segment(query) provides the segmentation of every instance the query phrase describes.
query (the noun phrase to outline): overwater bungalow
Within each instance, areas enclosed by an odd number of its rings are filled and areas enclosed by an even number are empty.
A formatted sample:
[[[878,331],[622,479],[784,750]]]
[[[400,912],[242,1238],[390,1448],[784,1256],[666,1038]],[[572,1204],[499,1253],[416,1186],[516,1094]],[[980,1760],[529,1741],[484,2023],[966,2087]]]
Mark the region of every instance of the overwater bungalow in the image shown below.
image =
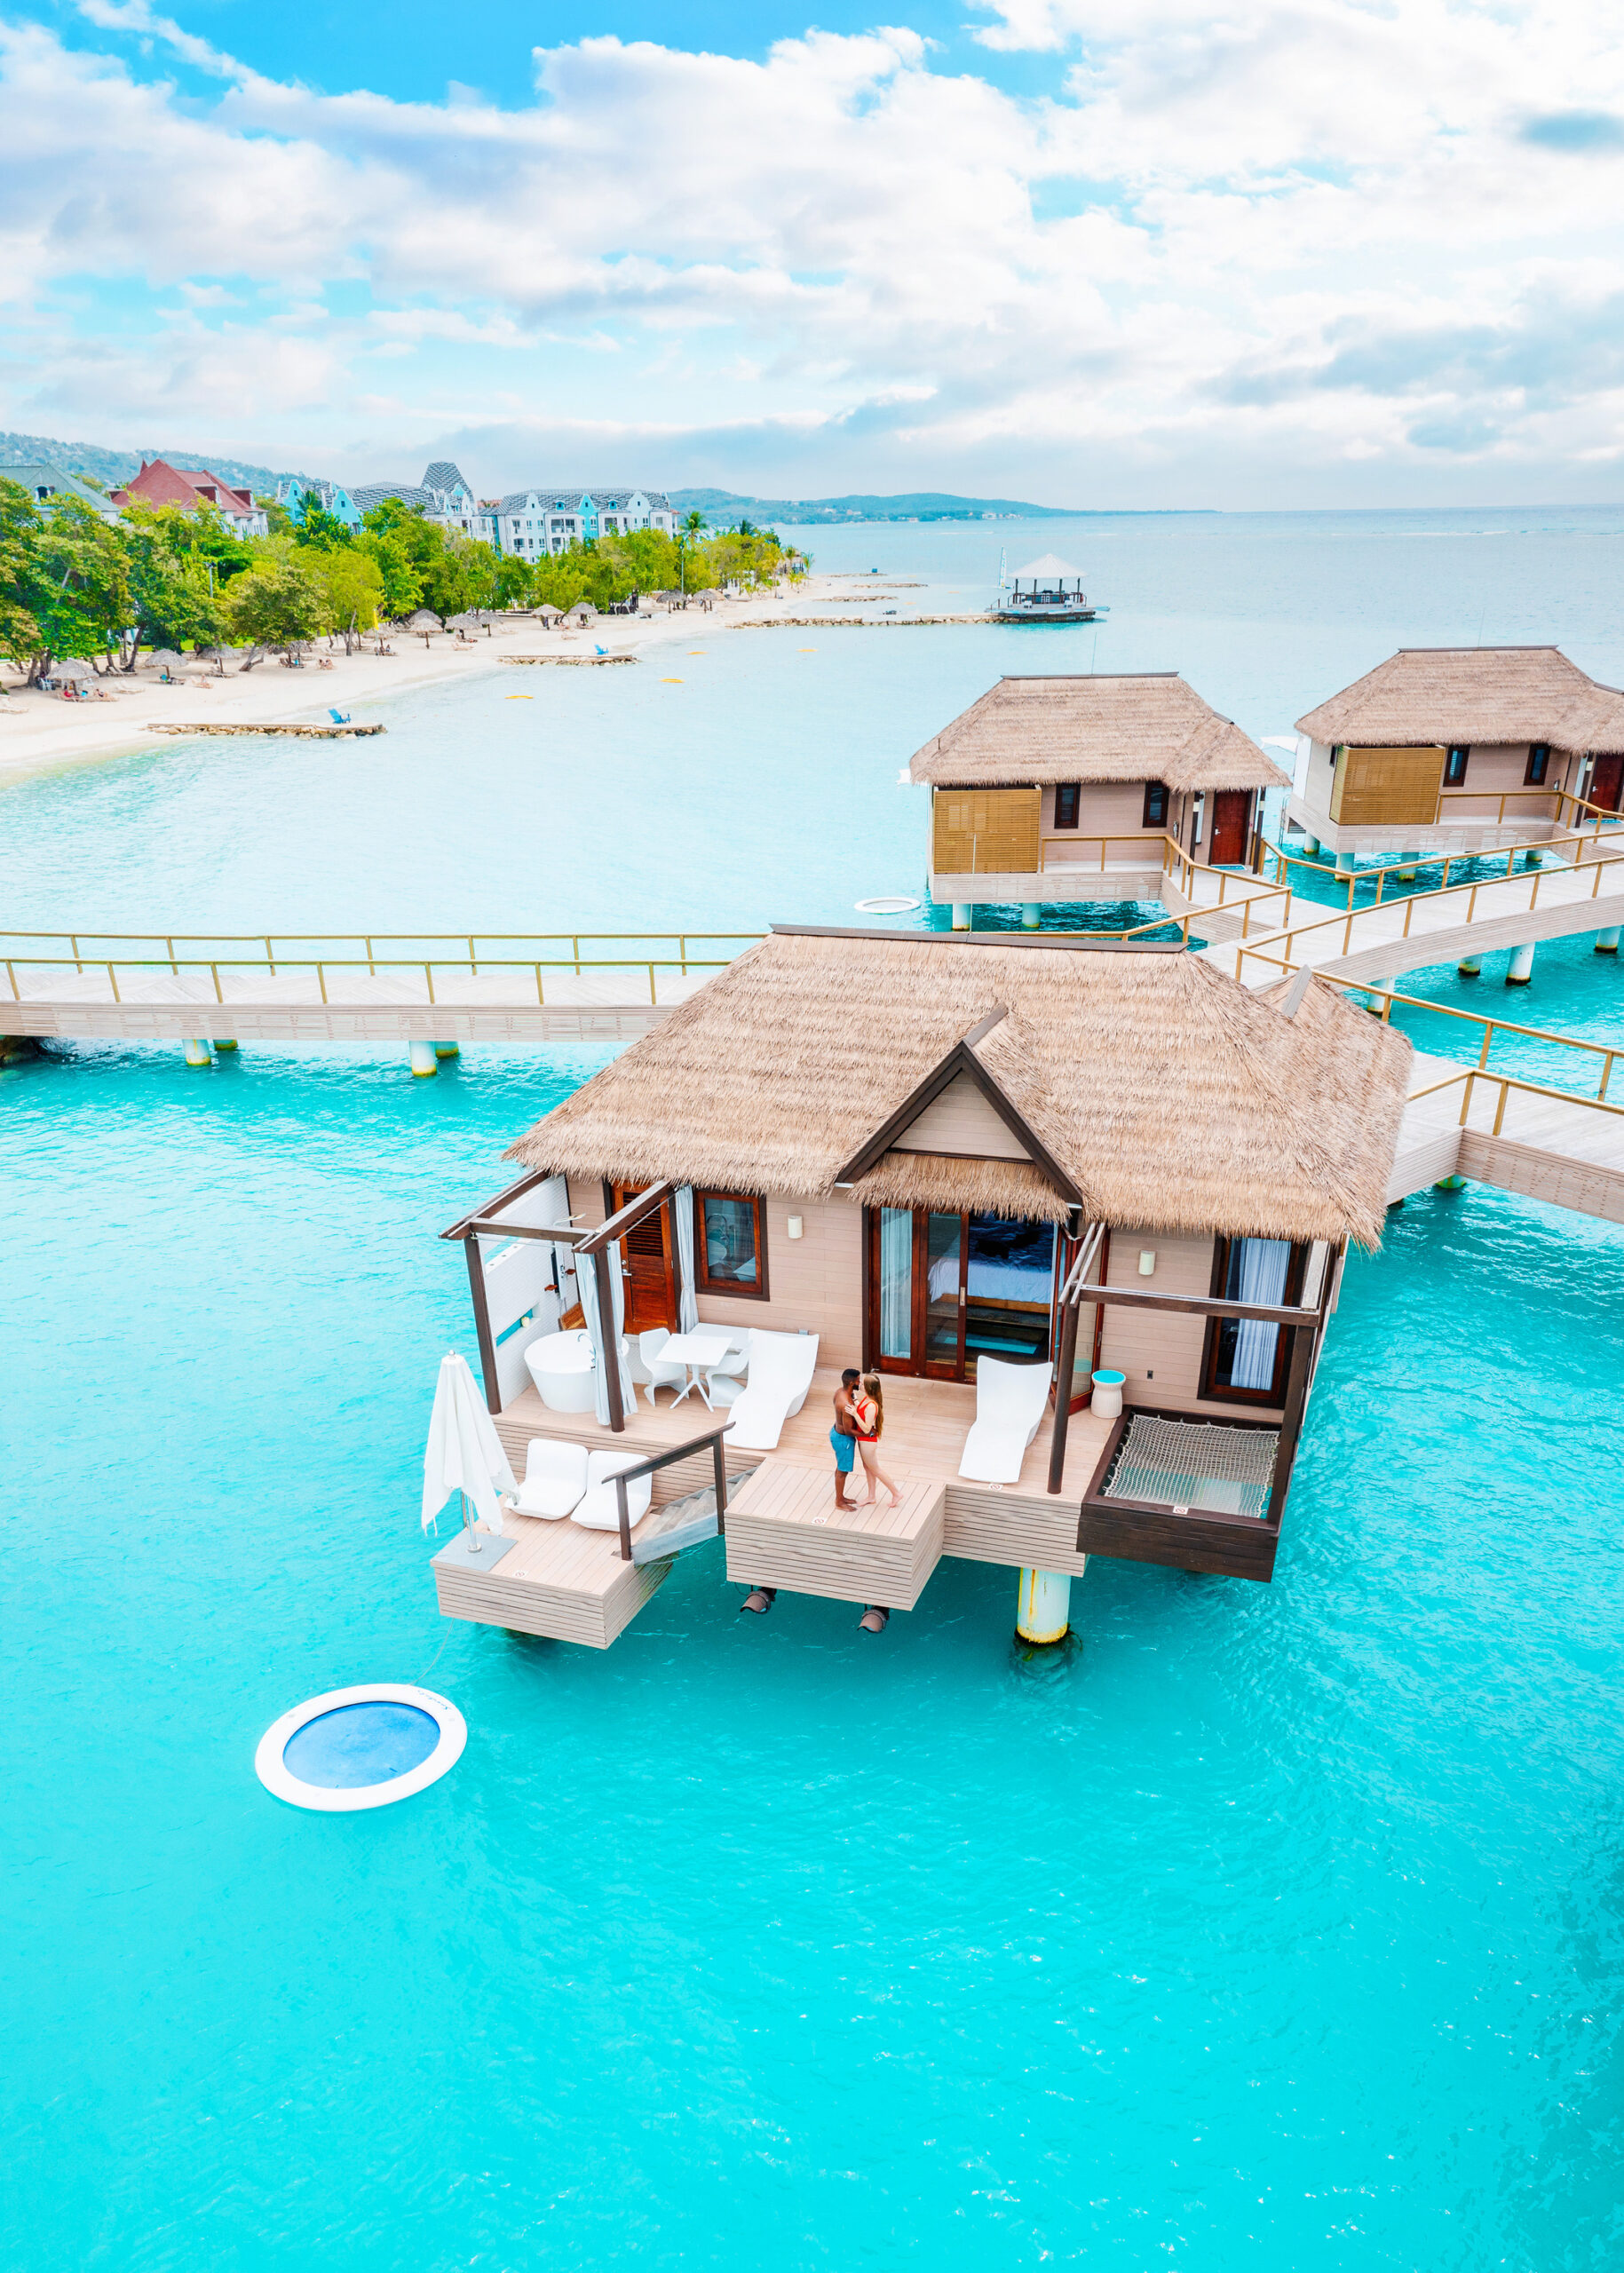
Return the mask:
[[[1266,1581],[1271,1575],[1295,1457],[1348,1242],[1378,1242],[1408,1074],[1409,1042],[1307,972],[1256,994],[1176,948],[1044,939],[778,928],[539,1121],[510,1149],[520,1178],[443,1234],[464,1244],[487,1404],[520,1490],[498,1540],[463,1533],[434,1557],[440,1607],[447,1614],[606,1647],[661,1583],[683,1544],[725,1528],[729,1580],[911,1609],[943,1554],[1020,1571],[1024,1631],[1064,1631],[1068,1587],[1092,1553]],[[848,1366],[880,1379],[885,1419],[879,1449],[901,1504],[845,1509],[836,1501],[833,1397]]]
[[[955,928],[969,929],[976,904],[1019,904],[1026,924],[1037,927],[1043,904],[1162,899],[1176,881],[1177,852],[1203,866],[1249,866],[1257,846],[1264,791],[1290,788],[1288,778],[1233,722],[1217,714],[1176,672],[1117,675],[1006,676],[913,756],[908,777],[931,788],[929,888],[933,901],[952,904]]]
[[[1624,795],[1624,693],[1591,679],[1554,646],[1403,650],[1299,719],[1297,765],[1287,813],[1311,843],[1340,856],[1459,850],[1549,839],[1574,825],[1619,813]]]

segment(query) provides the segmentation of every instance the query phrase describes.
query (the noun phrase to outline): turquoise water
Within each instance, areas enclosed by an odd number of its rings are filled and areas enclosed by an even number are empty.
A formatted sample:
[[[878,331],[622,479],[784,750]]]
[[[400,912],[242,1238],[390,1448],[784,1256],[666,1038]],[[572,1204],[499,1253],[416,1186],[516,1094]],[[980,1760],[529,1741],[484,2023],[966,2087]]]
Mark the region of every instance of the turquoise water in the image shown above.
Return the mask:
[[[1096,1560],[1074,1593],[1075,1638],[1053,1655],[1012,1645],[1013,1573],[951,1563],[876,1647],[843,1606],[784,1596],[770,1620],[740,1619],[714,1547],[688,1558],[621,1643],[605,1656],[440,1622],[416,1519],[421,1444],[438,1357],[468,1342],[461,1257],[432,1232],[490,1186],[496,1147],[581,1072],[489,1058],[414,1085],[394,1065],[257,1052],[201,1073],[170,1053],[105,1049],[3,1076],[10,1230],[1,1300],[12,1419],[7,1641],[9,1915],[0,2038],[11,2091],[6,2222],[30,2268],[582,2266],[1113,2263],[1342,2269],[1599,2266],[1618,2243],[1620,1509],[1615,1411],[1624,1233],[1477,1190],[1409,1202],[1378,1258],[1351,1263],[1269,1589]],[[251,1773],[259,1734],[298,1699],[363,1678],[424,1683],[458,1703],[471,1734],[452,1776],[400,1808],[342,1819],[279,1808]]]
[[[714,1545],[692,1555],[608,1654],[440,1621],[416,1509],[437,1360],[471,1344],[461,1255],[432,1234],[500,1180],[500,1148],[602,1059],[472,1049],[431,1082],[358,1049],[298,1055],[258,1045],[203,1071],[170,1049],[86,1047],[0,1073],[0,1347],[6,1353],[6,1934],[0,1962],[0,2071],[8,2079],[4,2259],[36,2273],[355,2269],[1099,2265],[1588,2273],[1621,2248],[1620,1458],[1624,1231],[1476,1188],[1412,1200],[1345,1278],[1270,1588],[1095,1560],[1058,1651],[1015,1645],[1013,1572],[951,1562],[875,1644],[844,1606],[783,1596],[770,1620],[741,1619]],[[630,901],[654,923],[841,914],[918,850],[875,785],[986,669],[945,638],[932,685],[920,633],[845,635],[839,671],[760,633],[733,643],[689,710],[606,709],[637,673],[563,675],[556,708],[401,701],[396,733],[344,756],[174,748],[4,793],[7,921],[218,921],[461,923],[511,899],[529,923]],[[402,1806],[345,1818],[280,1807],[252,1774],[263,1730],[299,1699],[367,1679],[430,1686],[467,1715],[469,1746],[450,1776]],[[1620,966],[1579,940],[1541,946],[1531,988],[1421,973],[1412,991],[1616,1038]]]

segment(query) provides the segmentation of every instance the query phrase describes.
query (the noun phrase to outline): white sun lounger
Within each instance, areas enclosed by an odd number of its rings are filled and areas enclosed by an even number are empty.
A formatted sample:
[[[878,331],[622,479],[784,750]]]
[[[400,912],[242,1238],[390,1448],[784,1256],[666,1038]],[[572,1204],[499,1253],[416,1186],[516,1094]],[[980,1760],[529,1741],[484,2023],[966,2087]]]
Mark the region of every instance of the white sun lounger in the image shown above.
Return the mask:
[[[588,1455],[584,1446],[554,1439],[532,1439],[527,1445],[525,1477],[517,1496],[516,1512],[550,1521],[570,1516],[588,1489]]]
[[[588,1488],[584,1497],[573,1511],[572,1521],[583,1527],[600,1531],[619,1532],[619,1498],[612,1479],[619,1471],[639,1465],[647,1455],[641,1453],[617,1453],[594,1450],[588,1457]],[[626,1488],[630,1525],[634,1527],[649,1508],[652,1495],[652,1477],[646,1475],[632,1481]]]
[[[977,1419],[968,1434],[958,1473],[967,1480],[1013,1484],[1018,1480],[1025,1453],[1036,1434],[1047,1404],[1050,1371],[1048,1366],[1009,1363],[981,1356],[977,1366]]]
[[[753,1328],[749,1338],[748,1384],[731,1406],[730,1444],[741,1449],[775,1450],[785,1422],[802,1409],[816,1366],[819,1336],[788,1333]]]

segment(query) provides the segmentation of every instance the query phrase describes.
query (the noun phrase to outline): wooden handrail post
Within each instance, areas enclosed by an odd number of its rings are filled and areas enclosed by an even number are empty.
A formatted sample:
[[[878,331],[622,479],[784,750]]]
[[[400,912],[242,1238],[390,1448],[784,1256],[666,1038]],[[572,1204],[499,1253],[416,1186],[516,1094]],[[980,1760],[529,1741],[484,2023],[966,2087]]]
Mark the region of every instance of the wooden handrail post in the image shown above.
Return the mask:
[[[424,963],[425,979],[427,984],[428,1000],[431,1006],[434,1005],[435,1000],[432,979],[432,964],[426,960]]]
[[[606,1367],[606,1386],[609,1413],[609,1426],[613,1433],[623,1433],[626,1427],[620,1369],[619,1335],[615,1327],[609,1247],[599,1247],[591,1257],[598,1300],[599,1328]]]
[[[632,1560],[628,1493],[624,1475],[617,1474],[614,1479],[617,1502],[622,1559],[626,1563]]]
[[[212,962],[210,968],[213,978],[217,1001],[223,1003],[223,992],[220,980],[218,962]]]
[[[324,969],[321,962],[318,960],[316,966],[321,998],[324,1006],[329,1002],[325,984]]]
[[[271,976],[276,976],[271,936],[265,935],[265,943],[266,956]]]
[[[114,962],[110,959],[107,966],[114,1001],[116,1004],[122,1001],[119,994]]]
[[[1081,1304],[1075,1301],[1062,1305],[1060,1347],[1055,1371],[1055,1415],[1052,1430],[1047,1488],[1050,1494],[1058,1494],[1062,1488],[1068,1428],[1071,1394]]]
[[[713,1439],[713,1452],[717,1524],[718,1535],[725,1535],[726,1502],[726,1472],[721,1437],[718,1433]]]
[[[1501,1135],[1509,1094],[1509,1083],[1502,1080],[1500,1089],[1500,1097],[1492,1132],[1495,1137]]]

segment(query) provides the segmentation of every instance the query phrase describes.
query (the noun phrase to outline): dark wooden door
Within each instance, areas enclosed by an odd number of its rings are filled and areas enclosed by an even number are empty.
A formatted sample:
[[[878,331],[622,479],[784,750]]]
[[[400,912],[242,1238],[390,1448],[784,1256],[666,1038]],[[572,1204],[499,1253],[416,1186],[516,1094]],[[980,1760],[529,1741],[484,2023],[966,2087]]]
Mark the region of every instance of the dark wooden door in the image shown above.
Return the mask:
[[[1620,806],[1620,794],[1624,788],[1624,753],[1602,754],[1595,757],[1588,801],[1606,812],[1618,812]]]
[[[1215,794],[1208,858],[1213,865],[1241,865],[1246,860],[1250,793],[1245,790],[1221,790]]]
[[[664,1206],[635,1225],[622,1241],[625,1283],[625,1330],[630,1335],[662,1326],[675,1331],[678,1324],[673,1238],[669,1207]],[[614,1208],[619,1209],[637,1195],[633,1188],[616,1185],[614,1190]]]

